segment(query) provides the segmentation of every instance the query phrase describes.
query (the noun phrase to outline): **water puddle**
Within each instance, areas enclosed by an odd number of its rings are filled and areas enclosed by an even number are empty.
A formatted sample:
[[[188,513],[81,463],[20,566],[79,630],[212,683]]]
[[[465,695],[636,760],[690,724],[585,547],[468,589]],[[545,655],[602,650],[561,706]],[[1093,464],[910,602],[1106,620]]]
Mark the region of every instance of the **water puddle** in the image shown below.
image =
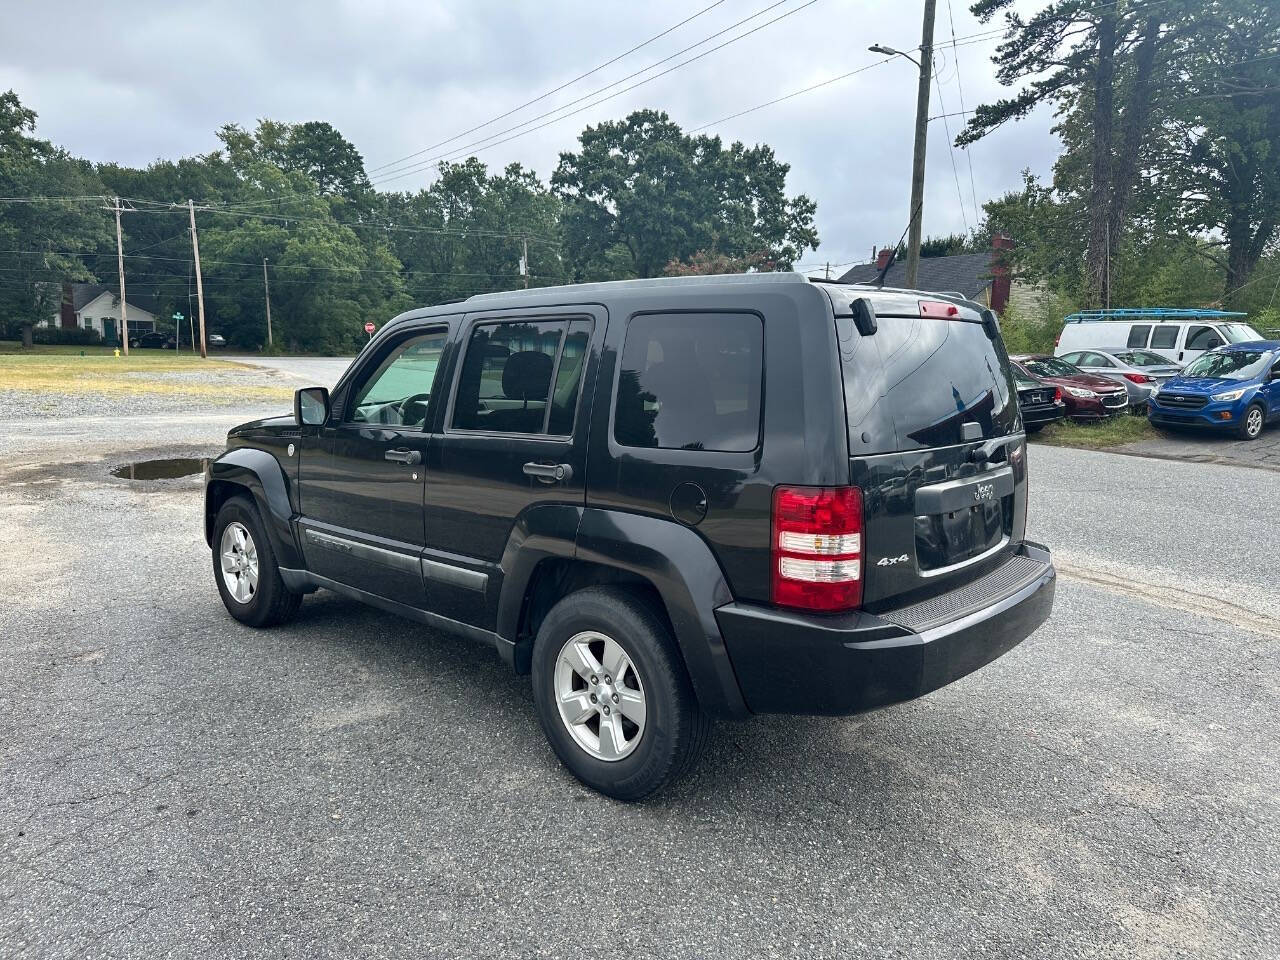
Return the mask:
[[[202,474],[209,461],[205,458],[171,458],[142,461],[128,464],[114,469],[112,475],[119,478],[142,481],[170,479]]]

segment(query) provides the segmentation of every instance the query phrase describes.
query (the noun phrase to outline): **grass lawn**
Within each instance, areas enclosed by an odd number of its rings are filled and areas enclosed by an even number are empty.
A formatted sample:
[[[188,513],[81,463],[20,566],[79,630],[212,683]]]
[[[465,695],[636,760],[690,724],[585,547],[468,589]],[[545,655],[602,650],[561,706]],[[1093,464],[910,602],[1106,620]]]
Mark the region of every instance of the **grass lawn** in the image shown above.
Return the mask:
[[[4,350],[7,344],[0,344],[0,389],[57,395],[136,395],[147,394],[216,399],[234,398],[247,401],[288,399],[293,393],[292,388],[255,382],[254,368],[232,362],[174,354],[168,351],[132,351],[129,357],[114,357],[111,348],[46,346],[27,351]]]
[[[1038,433],[1029,436],[1030,441],[1051,445],[1077,447],[1089,449],[1101,449],[1154,438],[1158,436],[1144,415],[1122,415],[1097,423],[1078,424],[1065,420],[1047,426]]]
[[[113,356],[113,348],[102,346],[34,345],[30,350],[23,350],[20,341],[0,341],[0,355],[42,356],[51,355],[80,356],[82,352],[87,356]]]

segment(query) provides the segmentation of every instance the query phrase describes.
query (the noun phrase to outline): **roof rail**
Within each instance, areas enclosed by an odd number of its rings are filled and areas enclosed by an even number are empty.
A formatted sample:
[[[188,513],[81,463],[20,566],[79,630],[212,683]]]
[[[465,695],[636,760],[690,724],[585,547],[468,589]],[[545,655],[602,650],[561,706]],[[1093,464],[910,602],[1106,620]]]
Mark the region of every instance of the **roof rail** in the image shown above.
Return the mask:
[[[1079,311],[1066,317],[1064,322],[1102,321],[1144,319],[1166,319],[1171,320],[1208,318],[1221,319],[1247,316],[1244,312],[1230,311],[1208,308],[1180,308],[1152,307],[1150,308],[1120,308],[1087,310]]]

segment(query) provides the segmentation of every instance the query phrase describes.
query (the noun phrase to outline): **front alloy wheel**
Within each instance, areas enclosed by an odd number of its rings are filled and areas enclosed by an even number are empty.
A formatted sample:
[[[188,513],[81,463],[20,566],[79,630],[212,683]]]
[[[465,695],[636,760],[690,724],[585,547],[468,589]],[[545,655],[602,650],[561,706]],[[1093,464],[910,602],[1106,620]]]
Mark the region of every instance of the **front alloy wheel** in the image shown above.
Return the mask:
[[[220,542],[221,574],[226,590],[237,603],[248,604],[257,593],[259,574],[257,549],[251,534],[245,525],[234,520],[224,528]]]
[[[566,641],[557,658],[554,679],[559,715],[567,731],[577,744],[592,757],[609,762],[620,761],[635,750],[644,734],[647,711],[643,684],[631,658],[617,641],[597,631],[582,631]]]
[[[1251,406],[1246,412],[1242,430],[1244,438],[1252,440],[1260,436],[1264,426],[1264,414],[1262,408],[1258,406]]]

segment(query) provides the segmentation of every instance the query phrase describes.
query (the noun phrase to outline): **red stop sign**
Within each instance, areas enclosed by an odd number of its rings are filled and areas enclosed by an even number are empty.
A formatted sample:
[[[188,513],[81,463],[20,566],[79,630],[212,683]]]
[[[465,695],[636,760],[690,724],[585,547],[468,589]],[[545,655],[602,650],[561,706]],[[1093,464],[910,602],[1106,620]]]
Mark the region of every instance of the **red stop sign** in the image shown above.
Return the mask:
[[[364,330],[367,334],[371,334],[375,331],[376,327],[373,322],[367,322],[364,326]]]

